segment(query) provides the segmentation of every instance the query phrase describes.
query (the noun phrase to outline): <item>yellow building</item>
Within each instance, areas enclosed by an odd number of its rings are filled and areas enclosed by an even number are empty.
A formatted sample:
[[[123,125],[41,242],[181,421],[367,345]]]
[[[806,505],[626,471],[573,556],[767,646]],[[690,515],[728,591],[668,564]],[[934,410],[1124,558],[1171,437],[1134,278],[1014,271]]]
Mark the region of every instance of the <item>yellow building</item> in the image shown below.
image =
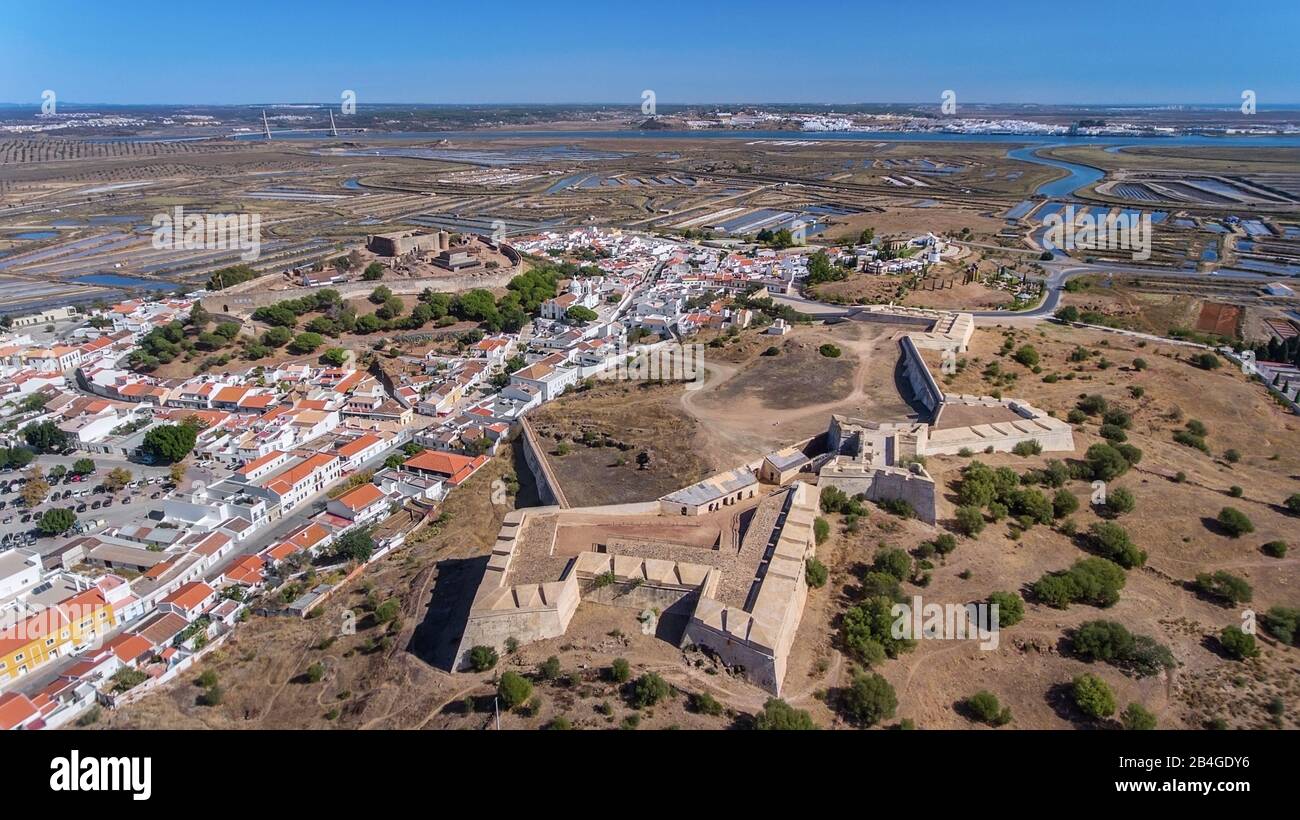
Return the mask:
[[[115,622],[113,607],[98,588],[93,588],[72,596],[56,605],[0,630],[0,683],[5,683],[31,672],[55,658],[72,654],[102,638]]]

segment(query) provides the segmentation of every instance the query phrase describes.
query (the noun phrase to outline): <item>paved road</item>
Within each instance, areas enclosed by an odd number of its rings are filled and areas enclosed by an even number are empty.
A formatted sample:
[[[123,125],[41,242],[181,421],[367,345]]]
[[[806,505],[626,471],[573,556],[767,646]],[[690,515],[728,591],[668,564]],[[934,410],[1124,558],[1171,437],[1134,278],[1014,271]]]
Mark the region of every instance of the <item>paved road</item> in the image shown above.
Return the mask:
[[[1077,262],[1069,260],[1042,263],[1048,273],[1046,278],[1047,292],[1042,304],[1030,310],[1018,311],[995,310],[971,312],[978,324],[1036,322],[1052,316],[1058,307],[1065,284],[1069,279],[1083,275],[1112,273],[1138,275],[1154,278],[1170,278],[1196,280],[1221,280],[1268,281],[1277,278],[1262,274],[1234,273],[1228,276],[1185,270],[1148,268],[1135,265],[1120,265]],[[778,295],[773,297],[775,303],[787,305],[817,318],[846,317],[856,309],[852,306],[837,305],[809,299],[801,295]]]

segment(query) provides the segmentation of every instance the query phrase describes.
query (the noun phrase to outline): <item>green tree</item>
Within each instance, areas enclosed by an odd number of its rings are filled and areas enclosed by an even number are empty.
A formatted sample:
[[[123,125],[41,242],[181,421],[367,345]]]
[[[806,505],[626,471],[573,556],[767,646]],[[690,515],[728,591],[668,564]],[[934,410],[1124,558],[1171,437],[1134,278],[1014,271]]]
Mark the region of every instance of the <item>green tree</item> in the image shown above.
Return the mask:
[[[375,543],[369,531],[362,529],[352,529],[345,533],[339,540],[335,542],[334,549],[336,555],[360,562],[368,561],[375,548]]]
[[[499,656],[496,650],[490,646],[478,645],[471,648],[468,658],[471,669],[476,672],[485,672],[495,667],[499,660]]]
[[[616,683],[625,683],[630,679],[631,673],[631,668],[629,662],[623,658],[616,658],[612,663],[609,672],[609,676],[612,681]]]
[[[1096,720],[1115,714],[1116,705],[1113,693],[1104,680],[1088,672],[1073,679],[1071,692],[1076,706],[1086,715]]]
[[[382,278],[385,270],[384,266],[378,262],[371,262],[364,270],[362,276],[363,280],[370,281],[375,281]]]
[[[181,461],[192,451],[196,443],[198,430],[194,425],[187,421],[180,424],[160,424],[148,429],[140,448],[157,463],[170,464]]]
[[[818,588],[824,586],[828,579],[828,571],[825,565],[815,557],[810,557],[806,562],[806,580],[809,587]]]
[[[1229,656],[1238,660],[1255,657],[1259,654],[1254,636],[1246,633],[1237,626],[1228,626],[1221,631],[1219,638],[1220,645]]]
[[[897,699],[894,689],[884,677],[874,673],[859,673],[854,676],[851,684],[841,696],[841,703],[846,714],[853,720],[864,726],[871,726],[894,716],[897,706]]]
[[[579,326],[585,325],[598,319],[598,315],[594,310],[581,306],[575,306],[568,309],[565,314],[565,319],[568,324]]]
[[[795,730],[813,730],[817,729],[808,711],[796,709],[783,700],[776,698],[769,698],[765,703],[762,711],[754,716],[754,728],[760,730],[790,731]]]
[[[66,438],[64,434],[53,421],[48,420],[35,424],[31,424],[23,428],[23,435],[27,444],[38,453],[52,453],[63,449],[66,445]]]
[[[1237,509],[1230,507],[1223,507],[1216,518],[1219,525],[1230,537],[1235,538],[1253,532],[1255,528],[1249,517]]]
[[[995,591],[988,596],[988,604],[998,606],[997,615],[999,628],[1009,627],[1023,620],[1024,614],[1024,602],[1018,594],[1011,592]]]
[[[1236,604],[1250,602],[1253,596],[1253,591],[1249,583],[1243,579],[1225,571],[1221,570],[1213,573],[1201,573],[1196,576],[1194,582],[1195,589],[1203,594],[1216,599],[1225,604]]]
[[[497,695],[507,710],[513,709],[527,702],[532,695],[533,689],[532,684],[525,678],[514,671],[507,671],[501,674],[498,684]]]
[[[346,349],[339,347],[333,347],[326,350],[321,358],[324,363],[337,367],[341,366],[346,362],[348,357]]]
[[[77,522],[77,518],[72,510],[65,508],[53,508],[44,512],[38,523],[38,529],[46,536],[60,535],[73,528]]]
[[[637,708],[643,708],[654,705],[669,695],[671,690],[667,682],[655,672],[646,672],[640,676],[633,685],[632,702]]]
[[[288,347],[289,352],[296,354],[308,354],[312,353],[320,347],[324,342],[324,337],[317,333],[308,332],[304,332],[295,337]]]
[[[1083,659],[1109,662],[1129,657],[1134,650],[1136,643],[1134,637],[1122,624],[1112,621],[1096,620],[1083,623],[1074,632],[1072,638],[1072,647],[1074,652]]]
[[[277,326],[268,329],[262,336],[262,343],[267,346],[275,348],[282,347],[288,343],[293,337],[292,331],[289,327]]]
[[[972,505],[965,505],[957,508],[955,516],[958,531],[967,536],[972,537],[978,536],[985,526],[984,516],[980,508]]]
[[[965,706],[979,721],[992,726],[1001,726],[1011,721],[1011,713],[1009,708],[1004,708],[994,694],[986,690],[982,690],[966,699]]]
[[[1134,702],[1128,705],[1121,714],[1121,722],[1125,729],[1133,731],[1152,730],[1156,728],[1157,722],[1155,715],[1138,703]]]

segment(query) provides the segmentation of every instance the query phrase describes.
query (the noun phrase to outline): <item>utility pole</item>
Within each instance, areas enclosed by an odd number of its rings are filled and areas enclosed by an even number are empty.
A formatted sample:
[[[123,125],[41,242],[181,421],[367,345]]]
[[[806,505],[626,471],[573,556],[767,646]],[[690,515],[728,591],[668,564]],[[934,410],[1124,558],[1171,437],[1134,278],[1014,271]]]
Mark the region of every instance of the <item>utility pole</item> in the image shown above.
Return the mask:
[[[494,707],[496,730],[499,732],[500,728],[499,697],[494,695]]]

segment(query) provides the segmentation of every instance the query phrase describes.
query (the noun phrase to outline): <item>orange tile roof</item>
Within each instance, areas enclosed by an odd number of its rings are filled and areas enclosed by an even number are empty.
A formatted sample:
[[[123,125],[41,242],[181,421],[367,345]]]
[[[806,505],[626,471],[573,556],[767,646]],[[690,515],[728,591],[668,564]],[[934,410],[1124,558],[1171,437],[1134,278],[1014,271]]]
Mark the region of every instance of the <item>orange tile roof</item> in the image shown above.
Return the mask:
[[[237,474],[243,475],[247,475],[286,455],[281,450],[273,450],[267,454],[247,463],[236,471]]]
[[[150,641],[138,635],[128,633],[117,636],[104,646],[115,654],[122,662],[131,663],[154,648]]]
[[[318,470],[336,460],[337,457],[331,454],[320,453],[312,456],[275,477],[265,485],[266,489],[279,493],[286,493],[299,483],[305,480]]]
[[[362,484],[339,496],[336,500],[354,512],[363,510],[385,498],[384,493],[373,484]]]
[[[209,556],[215,555],[231,541],[230,537],[223,533],[213,532],[201,541],[197,546],[194,551],[202,555]]]
[[[349,459],[368,448],[382,441],[379,437],[371,433],[367,433],[338,448],[337,452],[341,456]]]
[[[456,454],[430,450],[424,450],[404,462],[403,466],[410,469],[436,473],[447,477],[449,483],[456,486],[463,482],[488,460],[485,455],[472,458]]]
[[[0,730],[13,730],[39,713],[38,709],[31,699],[22,693],[12,692],[0,696]]]
[[[205,583],[197,581],[192,581],[183,585],[174,592],[163,599],[160,603],[173,604],[187,611],[195,608],[213,593],[213,589]]]
[[[231,563],[222,573],[230,582],[252,584],[263,581],[263,570],[264,562],[255,555],[246,555]]]

